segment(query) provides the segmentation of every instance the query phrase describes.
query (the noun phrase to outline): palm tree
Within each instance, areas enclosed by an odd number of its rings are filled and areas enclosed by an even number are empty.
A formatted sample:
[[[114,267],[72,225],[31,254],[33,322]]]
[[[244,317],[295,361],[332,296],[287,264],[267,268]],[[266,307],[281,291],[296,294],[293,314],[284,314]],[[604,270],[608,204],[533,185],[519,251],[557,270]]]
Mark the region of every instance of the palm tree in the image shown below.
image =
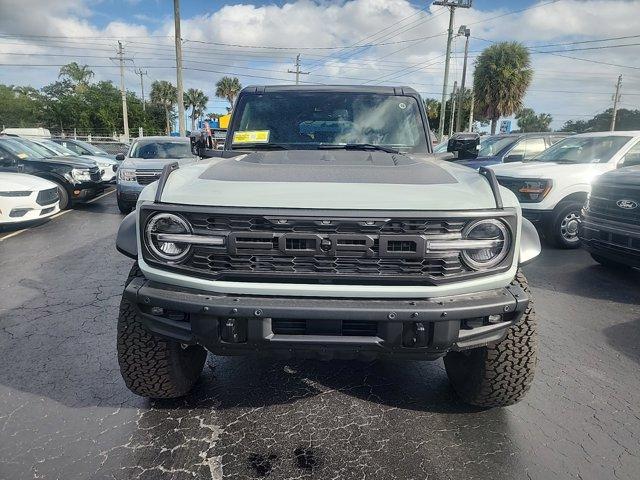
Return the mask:
[[[229,112],[233,108],[233,104],[236,97],[242,88],[238,78],[225,76],[219,80],[216,84],[216,90],[215,95],[220,98],[226,99],[230,104]]]
[[[68,63],[60,68],[58,78],[65,77],[73,82],[76,90],[79,93],[83,92],[89,84],[89,80],[94,76],[94,72],[90,69],[88,65],[82,65],[82,66],[75,62]]]
[[[185,92],[184,96],[184,100],[185,108],[190,108],[192,109],[190,117],[191,119],[191,131],[195,131],[195,121],[199,116],[203,114],[209,99],[202,90],[190,88]]]
[[[491,123],[491,133],[495,134],[497,122],[500,117],[514,114],[522,108],[522,100],[532,80],[533,72],[531,68],[529,52],[525,46],[517,42],[501,42],[493,45],[484,50],[475,62],[474,87],[476,102],[476,110],[480,116],[489,119]]]
[[[151,85],[150,101],[154,104],[161,106],[165,110],[166,120],[166,132],[169,136],[171,132],[171,116],[175,105],[177,101],[177,89],[169,82],[165,80],[155,81]]]

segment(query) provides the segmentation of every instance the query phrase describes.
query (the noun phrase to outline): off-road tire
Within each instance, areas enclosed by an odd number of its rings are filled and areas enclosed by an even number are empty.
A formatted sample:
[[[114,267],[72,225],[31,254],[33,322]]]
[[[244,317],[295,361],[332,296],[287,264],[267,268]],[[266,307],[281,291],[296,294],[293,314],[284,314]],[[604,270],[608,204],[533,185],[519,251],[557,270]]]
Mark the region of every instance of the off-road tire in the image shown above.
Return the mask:
[[[443,359],[449,379],[455,391],[466,403],[483,407],[499,407],[511,405],[522,399],[529,389],[533,379],[537,358],[537,330],[533,305],[531,301],[516,324],[510,327],[505,338],[494,344],[484,347],[463,351],[451,351]],[[519,286],[529,293],[528,283],[523,273],[518,271],[513,284]]]
[[[155,398],[174,398],[186,395],[192,388],[202,371],[207,355],[206,349],[198,345],[184,346],[177,342],[158,337],[145,328],[134,305],[123,297],[121,302],[117,330],[117,351],[121,374],[127,386],[132,392],[144,397]],[[136,262],[127,279],[126,285],[134,278],[143,276]]]
[[[556,208],[552,216],[551,221],[547,226],[545,234],[545,237],[549,243],[559,248],[566,249],[576,249],[580,247],[580,242],[576,236],[574,241],[569,241],[562,235],[561,226],[564,219],[570,214],[577,214],[579,218],[583,203],[572,201],[567,201],[569,202],[560,203]]]
[[[69,208],[70,208],[71,204],[69,197],[69,195],[66,189],[63,185],[56,183],[58,191],[59,203],[59,209],[61,210],[65,210]]]
[[[120,200],[120,198],[117,198],[117,203],[119,211],[123,214],[129,214],[133,209],[132,205],[126,203]]]
[[[621,270],[630,269],[631,267],[620,262],[615,261],[597,254],[591,253],[591,257],[597,262],[601,265],[607,268],[616,269]]]

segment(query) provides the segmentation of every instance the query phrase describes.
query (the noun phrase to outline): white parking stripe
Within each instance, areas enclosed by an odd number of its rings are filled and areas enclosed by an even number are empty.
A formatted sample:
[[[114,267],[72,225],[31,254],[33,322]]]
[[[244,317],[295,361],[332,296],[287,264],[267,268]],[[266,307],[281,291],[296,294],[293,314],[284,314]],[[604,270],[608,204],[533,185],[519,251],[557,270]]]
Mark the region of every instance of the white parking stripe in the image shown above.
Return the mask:
[[[8,234],[4,236],[0,237],[0,242],[12,237],[16,236],[30,229],[26,228]],[[87,203],[92,203],[116,191],[115,189],[112,189],[88,201]],[[56,214],[49,217],[49,220],[52,220],[73,211],[74,210],[70,209],[61,211]]]

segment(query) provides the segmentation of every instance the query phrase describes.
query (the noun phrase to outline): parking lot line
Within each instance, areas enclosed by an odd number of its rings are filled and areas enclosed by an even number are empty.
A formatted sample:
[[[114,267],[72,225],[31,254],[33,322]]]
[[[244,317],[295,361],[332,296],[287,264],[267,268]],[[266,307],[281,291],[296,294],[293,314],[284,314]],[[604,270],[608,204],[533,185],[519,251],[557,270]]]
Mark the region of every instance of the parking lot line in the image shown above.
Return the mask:
[[[1,242],[9,238],[14,237],[30,229],[28,228],[24,228],[0,237],[0,242]],[[116,191],[112,189],[88,201],[87,203],[92,203]],[[57,218],[73,211],[74,210],[70,209],[61,211],[56,214],[49,217],[49,221],[50,220]]]

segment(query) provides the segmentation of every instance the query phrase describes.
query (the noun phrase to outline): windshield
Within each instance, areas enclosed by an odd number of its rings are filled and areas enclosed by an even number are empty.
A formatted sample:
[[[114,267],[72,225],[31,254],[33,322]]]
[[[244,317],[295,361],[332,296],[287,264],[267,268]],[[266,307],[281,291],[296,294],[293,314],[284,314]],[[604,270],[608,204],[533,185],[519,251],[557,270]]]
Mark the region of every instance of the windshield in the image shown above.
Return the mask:
[[[134,143],[128,156],[131,158],[146,159],[160,159],[183,158],[188,158],[193,156],[190,147],[190,143],[185,141],[176,139],[177,140],[144,140]]]
[[[47,149],[39,145],[32,141],[22,138],[14,137],[10,140],[22,146],[23,152],[29,155],[29,157],[36,158],[48,158],[54,155]]]
[[[44,158],[41,154],[29,148],[22,143],[15,140],[15,138],[3,138],[0,140],[0,144],[8,151],[12,153],[18,157],[22,159],[40,159]]]
[[[496,155],[505,148],[509,146],[514,143],[518,138],[514,136],[489,136],[481,139],[480,144],[480,148],[478,152],[478,156],[492,156]]]
[[[91,155],[100,156],[109,156],[109,153],[93,145],[83,141],[77,140],[75,141],[77,145],[83,149],[88,151]]]
[[[69,149],[50,140],[43,139],[33,143],[35,143],[46,148],[58,156],[73,156],[78,155]]]
[[[259,145],[283,145],[287,148],[314,149],[326,145],[366,144],[370,146],[380,146],[410,152],[427,152],[427,140],[417,101],[412,97],[365,93],[316,92],[282,93],[274,92],[243,96],[236,109],[234,123],[233,148],[253,148]]]
[[[548,149],[532,159],[533,161],[550,162],[577,163],[605,163],[609,161],[617,151],[625,145],[633,137],[621,136],[601,136],[597,137],[569,137],[556,143]]]

